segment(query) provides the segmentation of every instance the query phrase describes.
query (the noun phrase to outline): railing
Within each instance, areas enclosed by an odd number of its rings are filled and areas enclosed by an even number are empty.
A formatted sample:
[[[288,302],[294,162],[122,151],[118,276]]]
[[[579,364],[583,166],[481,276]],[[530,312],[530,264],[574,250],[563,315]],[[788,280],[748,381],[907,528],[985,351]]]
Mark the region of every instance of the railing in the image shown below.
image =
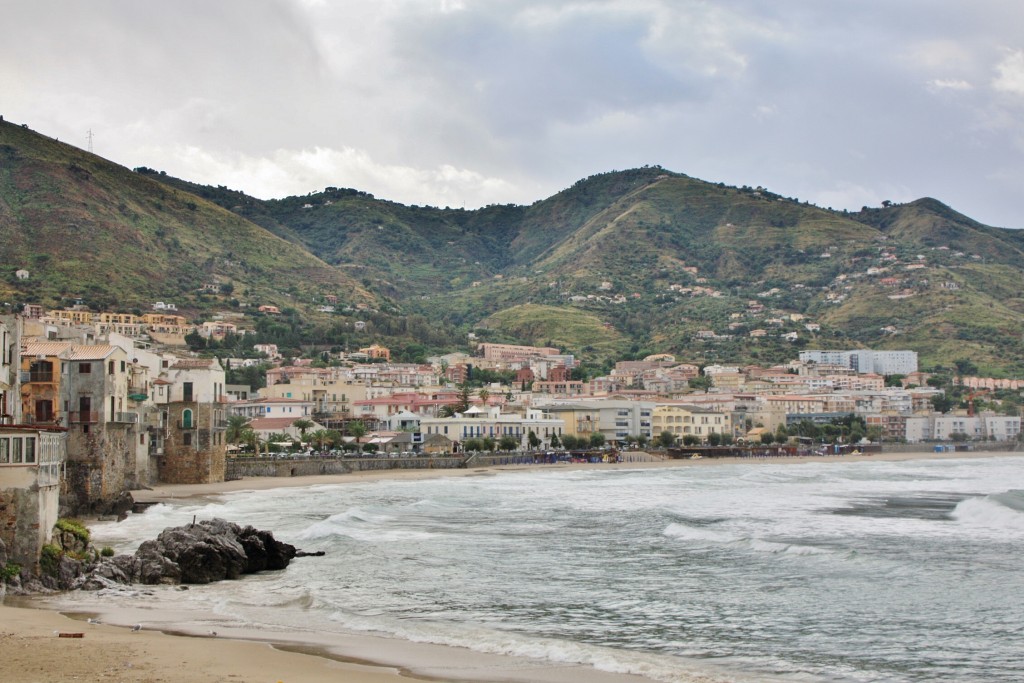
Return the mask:
[[[21,383],[30,383],[34,382],[47,383],[52,383],[54,380],[54,372],[42,372],[20,371],[19,374]]]
[[[97,423],[99,420],[99,411],[73,411],[69,413],[69,424],[88,424]]]
[[[130,423],[134,424],[139,422],[139,417],[138,413],[132,412],[115,412],[111,421],[119,423]]]
[[[38,416],[30,414],[22,416],[24,424],[33,425],[54,425],[59,424],[59,415],[54,414]]]

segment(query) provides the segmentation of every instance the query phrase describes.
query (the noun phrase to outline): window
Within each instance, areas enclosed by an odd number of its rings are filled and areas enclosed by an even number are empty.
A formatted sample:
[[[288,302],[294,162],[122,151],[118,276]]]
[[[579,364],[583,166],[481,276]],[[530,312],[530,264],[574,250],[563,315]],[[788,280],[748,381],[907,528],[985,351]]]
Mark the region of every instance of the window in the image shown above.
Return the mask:
[[[110,360],[109,362],[108,360],[108,374],[112,375],[115,371],[115,362],[114,360]]]
[[[11,439],[11,464],[21,464],[23,461],[23,457],[22,440],[18,438]]]
[[[192,433],[184,433],[182,441],[183,445],[187,446],[191,446],[192,442]]]
[[[36,437],[26,437],[24,440],[24,463],[36,463]]]
[[[10,464],[10,440],[6,438],[2,438],[0,441],[0,464]]]
[[[48,400],[37,400],[35,404],[35,420],[38,422],[51,422],[54,418],[52,401]]]
[[[191,409],[187,409],[182,412],[182,428],[187,429],[191,429],[193,426],[193,413]]]
[[[183,382],[183,401],[188,402],[193,401],[193,382]]]
[[[91,374],[92,370],[92,364],[88,362],[83,362],[78,365],[79,370],[79,374]]]

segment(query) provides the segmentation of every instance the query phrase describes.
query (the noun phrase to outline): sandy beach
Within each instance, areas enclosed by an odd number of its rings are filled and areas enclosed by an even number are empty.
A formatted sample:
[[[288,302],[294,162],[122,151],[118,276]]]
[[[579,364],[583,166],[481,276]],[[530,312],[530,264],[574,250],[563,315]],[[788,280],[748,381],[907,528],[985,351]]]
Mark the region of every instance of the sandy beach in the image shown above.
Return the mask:
[[[532,471],[641,469],[673,467],[711,467],[726,464],[776,464],[797,465],[816,462],[899,461],[926,459],[930,460],[978,458],[1012,455],[1024,455],[1023,451],[922,452],[893,452],[868,455],[824,456],[787,456],[760,458],[734,458],[669,459],[644,462],[597,463],[566,463],[527,465],[507,465],[461,469],[405,469],[361,471],[346,474],[285,477],[253,477],[213,484],[179,485],[162,485],[132,492],[134,499],[141,503],[157,503],[197,497],[213,497],[228,492],[265,490],[283,488],[331,485],[374,481],[381,479],[422,479],[442,477],[491,476],[507,471]]]
[[[108,681],[180,683],[209,683],[227,681],[312,682],[323,681],[378,682],[406,680],[514,681],[535,683],[585,680],[597,683],[634,683],[645,680],[634,676],[608,674],[581,667],[549,665],[454,649],[367,636],[346,637],[343,642],[320,640],[315,633],[280,633],[239,629],[212,633],[184,626],[194,615],[165,614],[157,624],[151,617],[138,633],[125,627],[139,618],[138,613],[119,607],[114,600],[93,599],[93,611],[62,615],[44,598],[8,598],[0,609],[0,658],[3,681],[19,682]],[[627,469],[673,467],[711,467],[728,463],[756,466],[762,463],[796,465],[817,462],[855,462],[862,460],[962,459],[1022,455],[1008,452],[919,453],[882,453],[870,456],[673,460],[640,463],[531,465],[453,470],[407,470],[286,478],[253,478],[219,484],[162,486],[133,493],[139,502],[158,502],[211,497],[228,492],[369,482],[380,479],[427,478],[450,476],[496,476],[505,471],[551,471],[577,469]],[[80,638],[59,637],[60,633],[83,634]],[[87,618],[99,616],[103,624],[88,623]],[[82,609],[89,609],[90,600],[84,600]],[[415,664],[415,673],[404,666]]]

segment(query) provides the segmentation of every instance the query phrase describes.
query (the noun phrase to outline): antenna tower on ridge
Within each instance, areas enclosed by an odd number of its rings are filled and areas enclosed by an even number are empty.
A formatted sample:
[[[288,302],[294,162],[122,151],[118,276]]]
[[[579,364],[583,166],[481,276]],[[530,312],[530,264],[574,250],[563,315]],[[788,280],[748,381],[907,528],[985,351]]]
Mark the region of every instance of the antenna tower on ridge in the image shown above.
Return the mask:
[[[87,133],[88,145],[88,151],[93,154],[93,133],[90,127]]]

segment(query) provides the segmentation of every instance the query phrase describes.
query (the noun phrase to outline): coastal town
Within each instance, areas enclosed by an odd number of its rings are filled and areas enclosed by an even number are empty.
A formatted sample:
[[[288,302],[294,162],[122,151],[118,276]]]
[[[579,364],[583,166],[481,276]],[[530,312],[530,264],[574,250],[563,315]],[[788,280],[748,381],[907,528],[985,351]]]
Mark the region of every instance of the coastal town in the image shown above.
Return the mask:
[[[159,484],[202,484],[279,470],[244,468],[243,464],[290,458],[336,459],[337,472],[359,467],[353,459],[388,459],[387,466],[430,466],[433,457],[466,458],[477,453],[527,453],[549,457],[575,449],[649,450],[793,445],[803,452],[849,452],[881,444],[1015,444],[1021,434],[1019,403],[997,397],[1020,393],[1018,381],[955,375],[963,407],[946,398],[946,387],[918,368],[917,353],[906,350],[804,350],[789,363],[770,367],[693,364],[666,353],[617,362],[606,376],[579,378],[575,356],[557,348],[480,342],[471,350],[430,357],[426,363],[392,363],[390,349],[378,343],[352,351],[284,358],[275,344],[253,343],[255,357],[218,359],[191,352],[184,339],[192,334],[213,340],[247,331],[223,320],[193,324],[160,301],[144,315],[90,311],[84,306],[48,311],[33,306],[2,318],[3,363],[0,369],[0,532],[9,562],[32,568],[59,517],[122,514],[132,505],[131,491]],[[257,367],[260,386],[228,382],[230,372]]]

